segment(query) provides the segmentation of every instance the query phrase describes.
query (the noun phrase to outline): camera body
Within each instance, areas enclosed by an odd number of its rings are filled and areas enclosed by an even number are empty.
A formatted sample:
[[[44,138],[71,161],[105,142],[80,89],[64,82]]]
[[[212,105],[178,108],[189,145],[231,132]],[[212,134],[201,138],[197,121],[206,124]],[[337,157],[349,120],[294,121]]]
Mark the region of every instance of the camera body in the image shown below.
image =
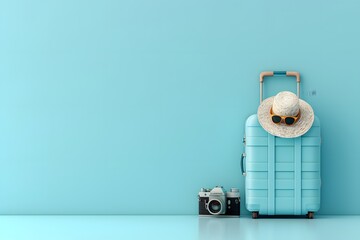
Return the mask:
[[[235,188],[231,188],[229,192],[226,192],[222,186],[217,186],[212,189],[201,188],[199,195],[199,215],[230,216],[240,216],[240,194],[239,189]]]

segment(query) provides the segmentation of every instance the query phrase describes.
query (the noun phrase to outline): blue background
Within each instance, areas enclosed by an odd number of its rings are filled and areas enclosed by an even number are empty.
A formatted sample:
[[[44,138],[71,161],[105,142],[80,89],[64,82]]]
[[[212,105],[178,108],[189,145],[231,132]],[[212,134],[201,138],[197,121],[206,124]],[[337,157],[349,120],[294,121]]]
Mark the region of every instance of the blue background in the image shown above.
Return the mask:
[[[197,214],[197,194],[200,187],[211,187],[220,184],[227,188],[240,187],[243,195],[244,180],[240,172],[239,162],[243,148],[242,141],[245,119],[255,112],[259,103],[258,74],[265,70],[293,70],[302,73],[301,97],[312,105],[316,114],[322,120],[322,214],[360,214],[360,183],[359,106],[360,5],[356,0],[336,1],[287,1],[283,0],[227,1],[202,0],[164,1],[156,0],[114,1],[71,1],[20,0],[0,2],[0,214]],[[270,96],[283,89],[295,90],[295,79],[275,78],[265,82],[265,95]]]

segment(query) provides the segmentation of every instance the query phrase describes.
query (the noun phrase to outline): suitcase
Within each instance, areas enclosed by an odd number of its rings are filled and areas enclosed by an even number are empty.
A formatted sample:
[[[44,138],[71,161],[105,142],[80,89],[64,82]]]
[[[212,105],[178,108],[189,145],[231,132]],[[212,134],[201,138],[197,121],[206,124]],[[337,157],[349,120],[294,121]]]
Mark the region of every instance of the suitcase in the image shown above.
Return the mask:
[[[245,126],[245,135],[244,139],[245,149],[245,153],[242,154],[241,163],[242,172],[245,177],[245,198],[246,208],[252,213],[252,217],[256,219],[259,215],[305,215],[309,218],[313,218],[315,212],[319,210],[320,206],[320,189],[321,185],[320,170],[320,159],[321,155],[320,148],[321,143],[320,130],[320,120],[315,116],[314,122],[310,130],[300,137],[294,138],[282,138],[274,136],[268,133],[263,129],[258,121],[257,113],[247,118]],[[297,76],[297,94],[299,97],[300,91],[300,75],[296,72],[263,72],[260,76],[260,103],[262,100],[262,88],[264,77],[269,76]]]

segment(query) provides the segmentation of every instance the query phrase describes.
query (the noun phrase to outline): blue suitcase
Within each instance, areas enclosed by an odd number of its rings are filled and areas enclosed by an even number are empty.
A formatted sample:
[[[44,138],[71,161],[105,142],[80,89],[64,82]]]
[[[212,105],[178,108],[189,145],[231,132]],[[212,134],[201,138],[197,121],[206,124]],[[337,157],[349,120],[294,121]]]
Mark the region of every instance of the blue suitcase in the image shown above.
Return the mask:
[[[320,189],[321,185],[320,172],[320,147],[321,143],[320,130],[320,120],[315,116],[314,122],[310,130],[300,137],[294,138],[282,138],[274,136],[266,132],[259,123],[257,113],[247,118],[245,126],[245,135],[244,139],[245,151],[242,156],[241,163],[242,171],[245,178],[245,198],[246,208],[252,213],[252,217],[256,219],[259,215],[305,215],[309,218],[313,218],[314,212],[318,211],[320,207]],[[299,97],[300,89],[300,74],[292,72],[265,72],[260,75],[260,103],[262,100],[262,83],[265,76],[281,75],[290,76],[297,76],[297,93]]]

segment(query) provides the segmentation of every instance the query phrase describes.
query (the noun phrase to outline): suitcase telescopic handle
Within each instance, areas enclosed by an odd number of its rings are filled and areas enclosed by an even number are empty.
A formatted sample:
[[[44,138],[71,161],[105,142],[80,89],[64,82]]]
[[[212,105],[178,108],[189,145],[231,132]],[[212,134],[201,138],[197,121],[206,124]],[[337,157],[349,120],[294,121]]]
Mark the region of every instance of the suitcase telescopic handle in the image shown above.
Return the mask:
[[[268,71],[266,72],[261,72],[260,75],[260,103],[262,102],[263,98],[263,82],[265,77],[276,76],[294,76],[296,77],[297,85],[297,95],[300,99],[300,76],[299,72],[285,71]]]
[[[245,152],[244,154],[243,152],[241,158],[241,164],[240,162],[242,174],[244,176],[246,176],[246,172],[244,170],[244,159],[246,156]]]

